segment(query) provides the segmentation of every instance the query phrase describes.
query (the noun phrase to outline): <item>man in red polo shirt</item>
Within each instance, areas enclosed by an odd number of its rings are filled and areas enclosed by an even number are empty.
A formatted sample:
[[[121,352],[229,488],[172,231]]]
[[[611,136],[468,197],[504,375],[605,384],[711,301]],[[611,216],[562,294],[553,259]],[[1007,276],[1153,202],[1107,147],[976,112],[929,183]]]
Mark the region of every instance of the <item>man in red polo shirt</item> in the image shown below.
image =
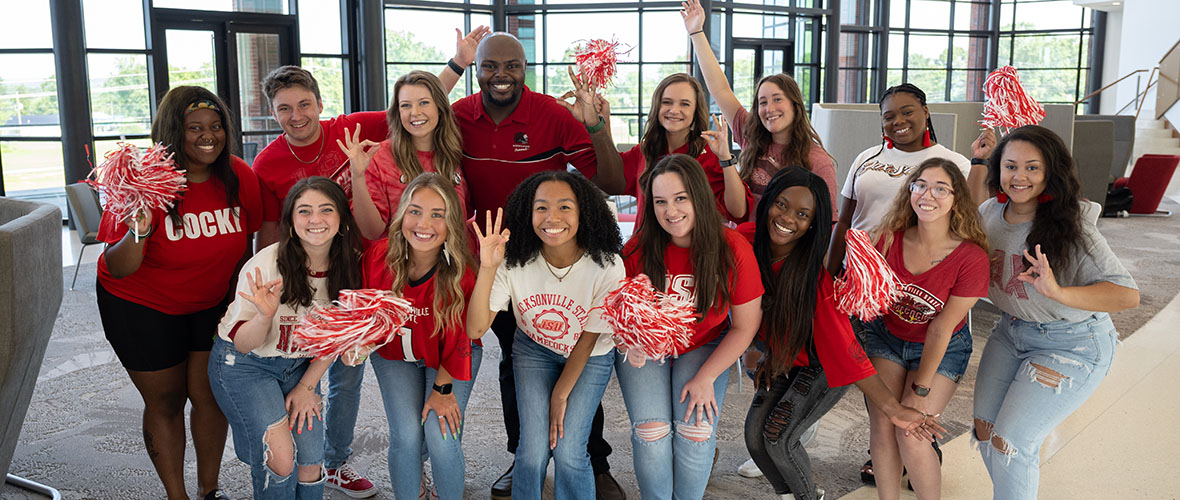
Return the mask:
[[[625,186],[620,158],[600,116],[593,111],[592,99],[579,98],[573,113],[591,116],[584,125],[554,98],[533,92],[524,85],[526,61],[523,47],[513,35],[501,32],[488,35],[479,45],[476,53],[477,77],[481,92],[458,101],[452,106],[463,137],[463,171],[470,186],[471,204],[479,221],[484,210],[494,211],[503,206],[512,190],[529,175],[546,170],[565,170],[569,163],[608,194],[620,194]],[[511,354],[516,324],[511,312],[498,314],[492,326],[501,346],[500,385],[509,452],[514,454],[519,438],[519,428]],[[588,449],[594,470],[597,497],[609,499],[625,498],[625,494],[611,476],[606,458],[612,450],[602,436],[603,418],[601,404],[594,418]],[[492,485],[492,499],[505,499],[511,496],[512,467]]]

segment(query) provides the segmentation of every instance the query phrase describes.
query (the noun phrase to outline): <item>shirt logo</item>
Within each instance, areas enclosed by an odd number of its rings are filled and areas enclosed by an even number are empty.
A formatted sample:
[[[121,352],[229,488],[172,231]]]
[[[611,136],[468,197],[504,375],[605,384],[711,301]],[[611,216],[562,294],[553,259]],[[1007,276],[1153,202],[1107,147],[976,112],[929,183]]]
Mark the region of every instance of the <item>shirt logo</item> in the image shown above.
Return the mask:
[[[909,173],[913,166],[911,165],[895,165],[881,162],[877,160],[866,161],[861,168],[861,172],[876,171],[881,172],[893,178],[903,177]]]
[[[222,209],[197,213],[187,213],[182,216],[182,227],[176,227],[171,216],[165,216],[163,223],[169,241],[179,241],[184,238],[195,239],[242,232],[239,216],[233,209],[225,208]]]
[[[523,132],[517,132],[514,136],[514,141],[513,148],[514,152],[522,152],[530,150],[529,139],[527,134]]]
[[[945,305],[941,299],[922,288],[911,283],[907,283],[902,288],[903,295],[891,308],[892,313],[901,320],[911,324],[924,324],[929,322]]]
[[[568,335],[570,327],[570,322],[558,309],[546,309],[533,319],[533,327],[537,333],[547,338],[554,339],[560,339]]]
[[[991,262],[991,283],[998,288],[1002,289],[1004,293],[1020,300],[1027,300],[1028,296],[1025,287],[1025,283],[1019,280],[1018,276],[1025,271],[1027,267],[1023,256],[1016,254],[1006,255],[1004,251],[1000,249],[996,249],[993,253],[993,258]],[[1006,258],[1010,259],[1012,272],[1007,280],[1004,279],[1003,274]]]

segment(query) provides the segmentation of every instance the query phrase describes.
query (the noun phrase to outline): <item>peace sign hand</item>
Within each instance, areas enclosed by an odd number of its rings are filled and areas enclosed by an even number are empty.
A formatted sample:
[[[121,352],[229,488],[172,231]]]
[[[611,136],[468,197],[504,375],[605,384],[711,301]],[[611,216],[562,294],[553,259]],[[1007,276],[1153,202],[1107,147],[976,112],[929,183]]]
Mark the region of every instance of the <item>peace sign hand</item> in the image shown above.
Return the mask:
[[[239,295],[253,304],[261,315],[267,318],[273,318],[280,302],[282,285],[280,279],[275,279],[264,284],[260,268],[256,267],[253,274],[247,272],[246,276],[248,281],[250,293],[239,291]]]
[[[1017,276],[1020,281],[1032,284],[1038,293],[1053,300],[1059,301],[1058,297],[1061,291],[1061,288],[1056,280],[1048,259],[1046,255],[1042,253],[1040,244],[1035,246],[1036,257],[1029,253],[1027,249],[1023,250],[1024,255],[1028,261],[1033,265]]]
[[[350,133],[347,127],[344,130],[344,143],[337,139],[336,141],[341,150],[347,154],[349,158],[353,179],[362,178],[370,164],[371,160],[376,153],[379,143],[368,140],[360,140],[361,124],[358,123],[354,131]]]
[[[490,210],[486,212],[486,232],[481,230],[478,224],[473,219],[472,223],[480,246],[480,261],[481,267],[494,269],[499,267],[504,258],[506,244],[509,240],[510,230],[506,228],[501,229],[503,214],[503,208],[498,208],[495,220],[493,222]]]
[[[732,153],[729,147],[728,140],[728,125],[723,115],[718,114],[712,116],[716,130],[710,130],[702,131],[701,134],[706,140],[710,148],[721,161],[732,159]]]

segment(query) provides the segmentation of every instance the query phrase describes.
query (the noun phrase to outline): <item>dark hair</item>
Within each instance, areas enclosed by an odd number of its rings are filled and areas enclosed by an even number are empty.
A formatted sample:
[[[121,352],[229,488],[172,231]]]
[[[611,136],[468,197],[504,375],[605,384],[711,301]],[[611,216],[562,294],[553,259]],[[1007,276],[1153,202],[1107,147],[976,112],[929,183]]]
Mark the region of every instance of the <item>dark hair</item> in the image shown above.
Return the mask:
[[[360,263],[362,242],[350,209],[347,196],[341,187],[327,177],[313,176],[296,181],[286,196],[280,221],[277,255],[277,265],[282,281],[281,302],[305,307],[311,305],[315,293],[308,281],[307,254],[300,241],[293,233],[293,215],[296,202],[306,191],[315,190],[327,196],[335,206],[340,218],[338,233],[333,239],[329,253],[329,267],[327,271],[328,297],[335,301],[341,289],[356,289],[362,286]]]
[[[783,150],[782,157],[773,159],[781,165],[799,165],[811,170],[809,155],[813,144],[822,148],[822,140],[809,122],[806,105],[797,82],[791,76],[780,73],[763,77],[755,88],[749,116],[740,132],[746,143],[739,155],[739,172],[742,180],[749,183],[753,175],[754,165],[757,160],[766,155],[773,140],[772,134],[765,127],[757,115],[759,103],[758,90],[763,84],[770,83],[780,88],[791,103],[794,116],[789,131],[789,139]]]
[[[543,245],[532,226],[532,211],[536,192],[540,184],[549,181],[565,182],[575,194],[579,212],[578,228],[575,238],[578,246],[582,249],[599,265],[605,267],[610,261],[612,256],[617,255],[622,245],[622,241],[618,226],[603,194],[584,177],[564,170],[538,172],[525,179],[508,197],[505,209],[505,224],[513,236],[506,245],[505,256],[508,268],[524,265],[538,255]]]
[[[238,196],[239,188],[239,180],[232,167],[231,160],[236,137],[228,106],[216,94],[202,87],[192,86],[180,86],[170,89],[160,101],[155,118],[151,127],[151,138],[153,142],[165,144],[179,168],[186,168],[190,160],[187,156],[184,147],[186,133],[184,123],[188,108],[192,104],[199,101],[208,101],[213,103],[220,118],[225,136],[224,146],[221,153],[209,167],[212,177],[221,182],[224,187],[227,205],[237,213],[241,204]],[[183,201],[183,197],[180,202],[169,208],[168,213],[175,224],[180,224],[179,206]]]
[[[705,314],[714,307],[722,308],[728,306],[731,293],[729,279],[734,270],[734,256],[727,243],[721,216],[715,205],[714,196],[702,167],[694,158],[683,154],[667,155],[642,174],[639,181],[642,187],[645,205],[636,236],[638,244],[630,251],[642,251],[642,272],[648,276],[657,290],[666,290],[666,270],[664,255],[667,245],[671,244],[671,238],[656,219],[652,189],[652,181],[661,174],[677,174],[681,179],[694,209],[694,222],[691,234],[691,246],[696,294],[696,313]]]
[[[687,154],[695,158],[708,148],[706,141],[700,133],[709,129],[709,118],[707,101],[703,88],[695,78],[685,73],[675,73],[663,79],[658,85],[652,95],[651,105],[641,142],[641,149],[643,153],[646,165],[652,165],[669,152],[667,133],[659,122],[659,112],[664,93],[669,86],[676,83],[689,83],[695,95],[696,104],[692,114],[691,125],[688,134],[688,145]]]
[[[1004,152],[1009,143],[1016,141],[1026,142],[1036,148],[1042,155],[1045,172],[1045,188],[1043,192],[1052,198],[1046,202],[1039,203],[1029,232],[1026,238],[1026,245],[1030,252],[1039,244],[1050,263],[1051,267],[1059,272],[1069,269],[1072,261],[1079,251],[1089,254],[1089,243],[1083,230],[1080,197],[1081,187],[1075,163],[1068,148],[1060,137],[1049,129],[1034,124],[1015,129],[1001,139],[989,157],[987,180],[989,188],[996,192],[1002,191],[1000,180]]]
[[[925,110],[927,103],[927,98],[925,92],[915,85],[909,82],[890,87],[880,96],[879,103],[879,108],[883,107],[885,99],[897,93],[906,93],[914,96]],[[860,165],[856,166],[856,172],[852,178],[853,184],[860,174],[863,167],[869,161],[883,153],[886,147],[886,139],[883,132],[881,144],[878,151],[864,160]],[[926,126],[931,138],[932,143],[937,143],[937,140],[931,117],[927,109]]]
[[[766,293],[762,299],[763,327],[767,348],[767,362],[761,364],[758,376],[768,382],[776,375],[787,372],[800,351],[812,342],[818,284],[832,231],[832,205],[827,185],[821,177],[801,166],[789,166],[777,172],[767,185],[756,209],[754,251]],[[769,211],[782,191],[795,186],[806,187],[812,194],[816,206],[807,232],[801,236],[777,273],[773,272],[771,243],[769,235]]]
[[[276,93],[280,90],[287,88],[299,86],[311,91],[314,95],[317,103],[321,102],[321,94],[317,81],[311,73],[301,67],[290,65],[285,65],[277,68],[267,75],[261,83],[262,89],[268,100],[272,102]]]

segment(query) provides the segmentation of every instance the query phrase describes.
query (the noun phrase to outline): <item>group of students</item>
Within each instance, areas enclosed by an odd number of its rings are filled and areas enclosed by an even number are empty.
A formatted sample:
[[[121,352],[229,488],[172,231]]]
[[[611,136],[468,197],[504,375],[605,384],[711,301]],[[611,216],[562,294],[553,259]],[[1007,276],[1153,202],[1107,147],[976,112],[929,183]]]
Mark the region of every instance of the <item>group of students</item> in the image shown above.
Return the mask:
[[[987,131],[972,145],[973,162],[937,143],[922,91],[909,83],[890,88],[881,99],[883,142],[856,157],[836,208],[835,164],[810,125],[799,86],[786,74],[763,78],[749,111],[736,99],[701,30],[705,13],[696,0],[687,1],[681,13],[709,91],[724,115],[709,120],[703,86],[688,74],[670,75],[657,87],[640,144],[619,155],[611,138],[609,104],[573,78],[573,104],[534,93],[524,85],[524,50],[513,36],[481,28],[457,39],[456,55],[439,76],[414,70],[395,81],[390,109],[319,120],[322,105],[314,76],[296,67],[278,68],[262,85],[283,132],[250,166],[231,154],[232,123],[225,102],[201,87],[176,87],[162,99],[152,129],[152,140],[167,145],[189,182],[177,206],[122,220],[105,215],[99,237],[109,243],[98,265],[97,299],[106,335],[144,400],[144,443],[169,498],[188,498],[184,483],[184,405],[191,400],[199,494],[206,499],[229,498],[217,485],[228,425],[238,457],[251,467],[254,498],[322,498],[325,482],[355,497],[373,496],[377,489],[347,464],[366,360],[377,376],[389,427],[388,473],[395,498],[463,498],[465,471],[462,443],[466,407],[482,358],[482,337],[490,328],[501,341],[500,382],[513,466],[493,487],[493,495],[540,499],[549,460],[554,460],[556,498],[611,498],[600,402],[615,372],[630,419],[634,471],[643,499],[703,498],[711,469],[730,366],[744,356],[758,387],[745,421],[745,439],[753,461],[782,498],[822,499],[800,438],[854,384],[865,393],[871,427],[871,469],[882,499],[898,498],[904,470],[920,499],[940,496],[940,458],[930,444],[944,432],[938,421],[968,366],[972,345],[966,314],[984,296],[1003,312],[984,351],[975,385],[975,429],[997,498],[1036,498],[1038,449],[1048,433],[1092,393],[1109,368],[1117,336],[1108,313],[1137,306],[1136,286],[1088,217],[1070,153],[1059,137],[1040,126],[1018,128],[998,141]],[[335,359],[311,358],[291,338],[304,313],[358,287],[391,290],[412,301],[411,319],[391,342]],[[655,287],[691,304],[698,317],[687,350],[663,362],[629,360],[617,350],[601,306],[623,278],[646,274]],[[904,285],[902,298],[881,318],[865,323],[836,311],[832,278],[841,274],[848,228],[865,229]],[[639,210],[634,235],[625,242],[603,192],[635,196]],[[450,105],[446,93],[474,61],[481,92]],[[734,159],[727,144],[730,122],[743,151]],[[422,474],[425,460],[431,461],[432,486]],[[325,399],[318,384],[326,372],[330,382]]]

